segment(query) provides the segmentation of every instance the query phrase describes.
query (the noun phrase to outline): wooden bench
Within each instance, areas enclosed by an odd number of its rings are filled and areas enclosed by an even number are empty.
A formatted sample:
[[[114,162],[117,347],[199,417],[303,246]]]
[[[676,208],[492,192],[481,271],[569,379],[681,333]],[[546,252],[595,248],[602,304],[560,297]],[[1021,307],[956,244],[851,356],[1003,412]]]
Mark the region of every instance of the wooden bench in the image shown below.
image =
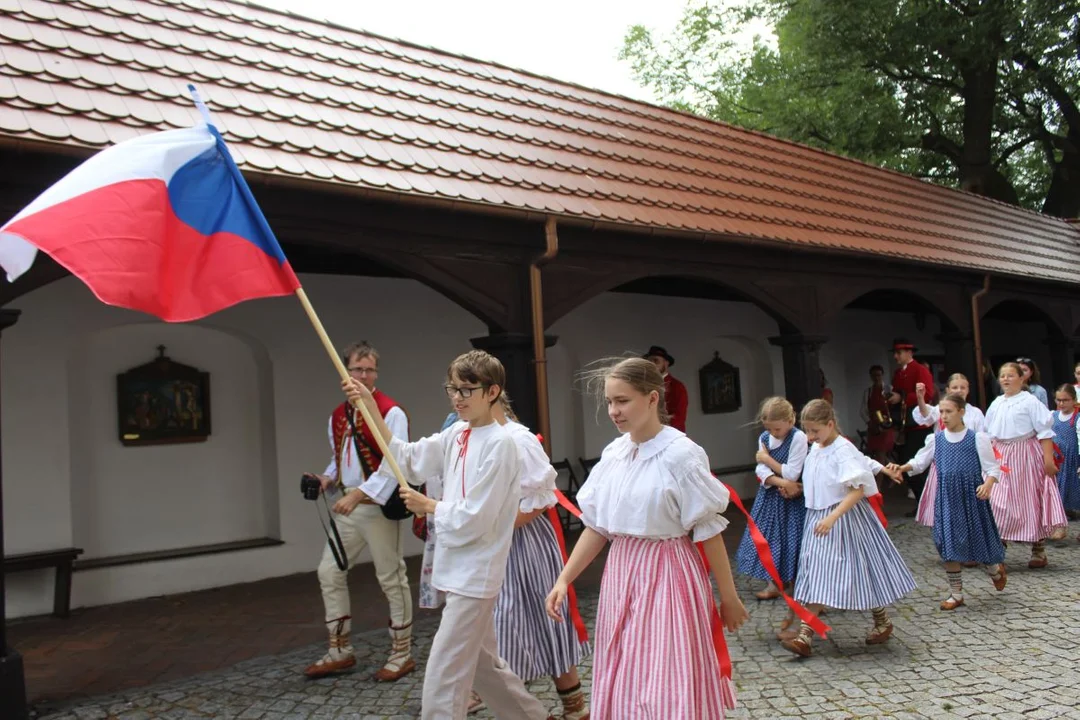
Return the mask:
[[[71,595],[71,579],[75,560],[84,550],[80,548],[67,548],[55,550],[3,556],[3,574],[23,571],[55,568],[54,601],[53,615],[57,617],[66,617],[70,615]]]

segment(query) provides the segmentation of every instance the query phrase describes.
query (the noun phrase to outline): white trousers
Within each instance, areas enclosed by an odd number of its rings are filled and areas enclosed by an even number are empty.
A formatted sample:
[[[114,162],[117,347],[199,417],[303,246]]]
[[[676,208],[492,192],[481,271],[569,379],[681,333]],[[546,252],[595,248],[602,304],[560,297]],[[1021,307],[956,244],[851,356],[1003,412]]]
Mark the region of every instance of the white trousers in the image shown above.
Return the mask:
[[[412,622],[412,598],[403,557],[400,522],[387,519],[378,505],[360,504],[349,515],[333,514],[348,560],[348,567],[352,568],[366,548],[370,548],[377,579],[389,603],[389,616],[393,626],[400,627]],[[325,545],[318,571],[318,575],[323,597],[327,622],[351,615],[350,598],[347,582],[347,571],[341,571],[335,561],[329,545]]]
[[[498,655],[494,618],[496,598],[480,599],[447,593],[439,629],[435,635],[426,665],[423,685],[421,720],[462,720],[466,719],[470,690],[474,688],[496,717],[502,720],[546,720],[548,714],[539,700],[528,692],[523,682]]]

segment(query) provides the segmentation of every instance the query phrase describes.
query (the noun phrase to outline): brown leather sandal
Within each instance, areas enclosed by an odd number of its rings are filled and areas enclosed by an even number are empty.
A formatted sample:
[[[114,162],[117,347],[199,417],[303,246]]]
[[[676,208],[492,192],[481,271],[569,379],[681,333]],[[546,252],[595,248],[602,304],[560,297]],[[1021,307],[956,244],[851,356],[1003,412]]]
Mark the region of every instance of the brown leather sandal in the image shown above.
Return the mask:
[[[890,620],[886,625],[875,626],[866,637],[865,642],[868,645],[884,644],[890,638],[893,632],[893,625]]]
[[[1007,571],[1004,563],[1001,563],[999,573],[990,577],[996,590],[1001,591],[1006,587],[1007,581]]]
[[[812,649],[809,641],[798,635],[790,640],[784,640],[781,644],[785,649],[793,653],[802,657],[810,657],[812,654]]]
[[[940,609],[944,611],[951,611],[965,604],[964,599],[962,598],[956,598],[952,595],[951,595],[940,604]]]

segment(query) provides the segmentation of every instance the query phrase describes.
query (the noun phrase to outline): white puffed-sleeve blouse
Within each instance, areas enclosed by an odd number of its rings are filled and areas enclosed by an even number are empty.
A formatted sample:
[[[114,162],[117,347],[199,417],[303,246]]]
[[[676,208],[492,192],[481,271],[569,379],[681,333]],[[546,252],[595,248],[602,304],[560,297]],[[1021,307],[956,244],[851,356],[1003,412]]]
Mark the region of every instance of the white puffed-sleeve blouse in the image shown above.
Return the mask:
[[[707,453],[679,430],[666,426],[655,437],[638,445],[626,433],[608,445],[576,496],[585,525],[607,537],[622,535],[655,539],[682,538],[692,531],[694,541],[704,541],[722,532],[729,522],[720,515],[726,508],[730,497],[728,491],[711,473]]]

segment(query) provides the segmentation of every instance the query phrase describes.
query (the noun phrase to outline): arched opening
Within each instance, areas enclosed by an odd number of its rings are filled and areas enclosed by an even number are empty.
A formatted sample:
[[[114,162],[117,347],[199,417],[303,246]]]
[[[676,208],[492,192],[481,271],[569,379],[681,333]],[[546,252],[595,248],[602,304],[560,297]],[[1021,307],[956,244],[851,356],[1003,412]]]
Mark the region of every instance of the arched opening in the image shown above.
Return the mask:
[[[987,370],[988,381],[987,386],[988,400],[992,400],[999,392],[995,377],[1002,363],[1030,357],[1038,367],[1040,385],[1048,392],[1048,404],[1052,404],[1053,390],[1058,384],[1074,382],[1072,368],[1075,361],[1060,324],[1044,309],[1026,299],[1006,298],[990,305],[985,311],[981,320],[984,364],[988,365]]]
[[[875,365],[883,367],[885,382],[889,384],[896,369],[892,354],[893,339],[905,337],[917,347],[916,359],[929,366],[940,388],[944,388],[949,372],[973,372],[973,360],[964,358],[972,352],[970,342],[957,344],[954,338],[959,336],[958,319],[951,317],[930,299],[905,288],[877,288],[862,293],[851,299],[826,324],[827,342],[821,348],[821,366],[834,397],[834,403],[841,425],[853,440],[867,427],[863,407],[866,390],[871,386],[870,369]]]
[[[591,362],[604,358],[644,354],[653,344],[664,347],[676,360],[669,372],[686,385],[689,397],[687,434],[706,449],[713,469],[752,464],[755,440],[761,428],[755,426],[757,409],[764,398],[784,389],[780,350],[767,340],[791,325],[774,317],[775,311],[752,301],[741,291],[715,278],[682,275],[631,277],[597,293],[560,317],[549,329],[559,340],[548,352],[551,395],[552,449],[555,460],[566,458],[576,465],[579,458],[597,457],[605,445],[618,435],[598,397],[587,396],[578,375]],[[717,412],[703,405],[700,371],[717,358],[739,370],[737,406]],[[753,481],[749,472],[724,479],[739,486]],[[560,387],[574,387],[572,393],[557,392]]]
[[[85,561],[279,537],[278,488],[274,471],[276,462],[273,383],[266,350],[226,331],[190,324],[140,323],[116,326],[84,334],[72,344],[68,366],[69,418],[99,419],[91,422],[74,421],[69,424],[71,477],[72,535],[75,545],[85,549]],[[205,442],[128,447],[119,442],[117,422],[104,422],[117,413],[117,386],[99,379],[153,360],[156,346],[164,345],[171,360],[209,372],[211,434]]]
[[[69,275],[18,297],[21,322],[5,334],[3,371],[4,451],[6,506],[19,509],[6,527],[12,553],[84,545],[86,558],[166,550],[184,544],[212,545],[262,534],[281,541],[281,545],[96,569],[75,573],[72,602],[77,607],[187,591],[313,570],[324,542],[312,505],[300,497],[296,483],[303,472],[323,472],[331,458],[326,422],[343,397],[335,370],[296,299],[287,297],[246,301],[195,323],[169,324],[99,302],[84,284]],[[314,252],[297,258],[300,279],[336,347],[356,340],[369,340],[381,352],[379,386],[406,409],[414,439],[438,430],[448,410],[442,387],[447,362],[469,347],[469,338],[487,334],[486,322],[436,290],[383,261]],[[158,343],[177,361],[211,371],[214,416],[213,439],[202,447],[122,448],[116,434],[115,374],[153,359]],[[234,467],[220,459],[221,471],[197,470],[169,481],[150,511],[113,516],[115,508],[143,507],[159,476],[168,476],[231,432]],[[47,612],[50,606],[51,576],[26,572],[8,581],[8,607],[11,618]],[[406,555],[419,553],[423,546],[402,526]],[[180,490],[199,506],[180,512],[182,503],[167,493]],[[227,417],[226,398],[244,412]]]

